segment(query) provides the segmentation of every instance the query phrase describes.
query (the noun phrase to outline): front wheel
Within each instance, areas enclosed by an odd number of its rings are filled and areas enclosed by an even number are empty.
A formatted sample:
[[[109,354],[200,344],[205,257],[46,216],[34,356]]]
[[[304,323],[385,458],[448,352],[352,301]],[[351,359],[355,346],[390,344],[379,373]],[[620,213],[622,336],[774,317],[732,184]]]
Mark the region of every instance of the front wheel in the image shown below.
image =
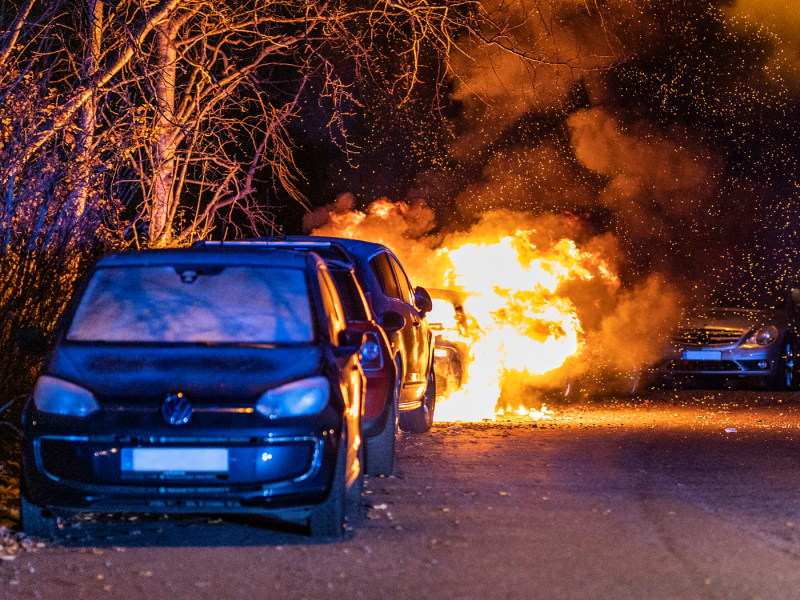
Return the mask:
[[[352,516],[357,513],[360,509],[364,485],[365,465],[364,454],[365,456],[364,440],[362,436],[357,455],[358,465],[358,473],[356,479],[347,491],[347,516]]]
[[[401,430],[412,433],[423,433],[429,431],[432,425],[436,400],[436,391],[435,376],[432,369],[429,374],[426,388],[421,406],[410,411],[401,412],[399,416],[399,425]]]
[[[347,458],[347,439],[343,437],[338,450],[336,465],[330,491],[326,500],[313,508],[308,519],[309,534],[315,538],[341,538],[344,534],[345,520],[348,502],[346,489],[345,473]]]
[[[396,379],[392,392],[387,420],[382,431],[377,435],[366,439],[366,474],[372,476],[389,476],[394,473],[396,457],[396,435],[398,427],[398,420],[397,415],[402,376],[398,367]]]
[[[792,341],[787,340],[782,343],[780,356],[777,362],[773,382],[773,388],[777,390],[788,390],[795,387],[795,350]]]
[[[57,530],[57,524],[55,519],[47,514],[46,510],[28,501],[24,493],[20,493],[20,515],[21,527],[24,532],[31,536],[50,539],[54,538]]]

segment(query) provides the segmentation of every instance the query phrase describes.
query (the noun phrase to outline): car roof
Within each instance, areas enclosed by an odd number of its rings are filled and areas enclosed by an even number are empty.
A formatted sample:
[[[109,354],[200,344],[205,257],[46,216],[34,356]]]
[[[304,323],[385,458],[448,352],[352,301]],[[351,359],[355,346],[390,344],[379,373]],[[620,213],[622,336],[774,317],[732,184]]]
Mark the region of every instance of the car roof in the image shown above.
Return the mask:
[[[265,237],[241,239],[230,242],[207,241],[198,243],[198,245],[216,246],[221,245],[253,246],[282,247],[290,248],[294,246],[301,246],[308,250],[314,250],[324,258],[349,262],[353,261],[349,253],[362,258],[368,258],[380,251],[391,252],[384,244],[353,239],[323,236],[281,236],[279,237]]]
[[[270,252],[256,252],[245,246],[201,246],[191,248],[178,248],[119,252],[102,258],[98,263],[98,267],[112,267],[185,264],[190,265],[219,264],[237,264],[282,267],[307,269],[309,253],[282,248],[270,248]],[[320,258],[315,256],[316,261],[322,262]]]

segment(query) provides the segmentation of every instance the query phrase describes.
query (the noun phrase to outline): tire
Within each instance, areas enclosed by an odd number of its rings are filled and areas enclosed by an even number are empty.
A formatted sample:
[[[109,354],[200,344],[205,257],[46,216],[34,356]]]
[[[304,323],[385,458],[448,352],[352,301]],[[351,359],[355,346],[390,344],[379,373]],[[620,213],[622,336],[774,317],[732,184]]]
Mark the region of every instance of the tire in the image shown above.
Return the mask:
[[[24,493],[20,493],[20,518],[22,530],[28,535],[41,538],[53,539],[56,536],[57,526],[56,520],[48,514],[46,510],[28,501]]]
[[[395,384],[393,389],[391,403],[386,423],[383,430],[380,434],[366,439],[366,474],[373,476],[389,476],[394,473],[396,458],[396,435],[398,427],[398,420],[397,416],[402,374],[398,365]]]
[[[343,436],[338,452],[336,465],[329,495],[323,503],[313,507],[308,519],[309,534],[314,538],[343,538],[348,503],[346,498],[345,479],[345,474],[347,455],[347,437]]]
[[[364,457],[365,453],[363,436],[358,452],[359,468],[359,473],[356,479],[348,490],[346,495],[347,501],[347,512],[346,517],[357,513],[361,506],[362,494],[364,485],[365,463]]]
[[[796,376],[795,372],[796,366],[796,360],[795,347],[791,340],[784,340],[782,343],[780,356],[777,362],[775,374],[774,373],[772,388],[779,391],[793,389],[796,385]]]
[[[399,417],[399,426],[401,430],[412,433],[423,433],[429,431],[433,422],[436,399],[436,388],[435,377],[432,368],[428,377],[428,381],[421,406],[413,410],[400,412]]]

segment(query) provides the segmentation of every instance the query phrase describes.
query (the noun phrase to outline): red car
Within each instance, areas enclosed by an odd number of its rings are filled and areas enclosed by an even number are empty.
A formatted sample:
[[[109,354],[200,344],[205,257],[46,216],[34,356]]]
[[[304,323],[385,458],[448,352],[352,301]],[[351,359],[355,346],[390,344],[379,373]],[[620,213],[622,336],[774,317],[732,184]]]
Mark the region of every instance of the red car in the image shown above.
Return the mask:
[[[394,396],[400,392],[395,386],[396,372],[390,345],[385,331],[375,320],[351,265],[328,260],[329,271],[340,295],[348,326],[365,332],[361,350],[361,362],[367,381],[362,420],[362,430],[365,440],[365,472],[369,475],[390,475],[394,472],[395,456],[395,435],[397,428],[397,412],[392,410],[387,415],[383,408],[388,405],[395,407]]]

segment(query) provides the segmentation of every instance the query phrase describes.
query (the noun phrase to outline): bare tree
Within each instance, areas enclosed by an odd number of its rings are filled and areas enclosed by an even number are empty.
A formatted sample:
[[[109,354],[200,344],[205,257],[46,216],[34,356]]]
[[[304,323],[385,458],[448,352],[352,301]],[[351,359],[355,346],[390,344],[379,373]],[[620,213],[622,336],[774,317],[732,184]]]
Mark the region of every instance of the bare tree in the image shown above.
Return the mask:
[[[530,64],[569,65],[569,59],[518,39],[531,20],[542,21],[541,31],[548,32],[543,0],[517,0],[508,5],[468,0],[117,0],[5,0],[17,10],[7,11],[0,29],[0,119],[4,143],[0,171],[5,251],[15,243],[30,247],[46,247],[57,239],[78,245],[92,241],[99,226],[121,244],[180,245],[209,234],[220,214],[231,215],[257,233],[270,224],[271,214],[255,194],[260,185],[280,189],[307,206],[299,188],[288,125],[310,97],[327,104],[331,131],[350,150],[343,114],[359,102],[359,91],[370,85],[383,90],[401,104],[413,93],[427,64],[440,84],[449,76],[450,56],[466,56],[480,46],[506,53]],[[49,190],[34,201],[22,198],[18,181],[42,170],[48,160]]]

